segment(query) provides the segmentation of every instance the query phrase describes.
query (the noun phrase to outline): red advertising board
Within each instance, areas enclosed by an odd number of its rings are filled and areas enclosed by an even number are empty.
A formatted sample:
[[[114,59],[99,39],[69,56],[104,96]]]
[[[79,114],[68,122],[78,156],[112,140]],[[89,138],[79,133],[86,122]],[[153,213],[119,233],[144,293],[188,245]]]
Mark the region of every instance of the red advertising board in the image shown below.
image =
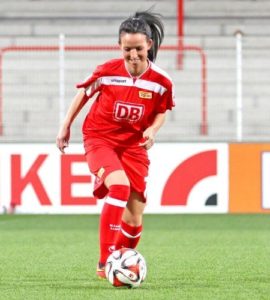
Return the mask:
[[[0,207],[7,207],[14,206],[17,213],[99,213],[104,202],[93,197],[92,192],[94,178],[90,175],[81,145],[71,145],[66,154],[62,156],[54,144],[36,144],[32,145],[22,144],[0,145]],[[149,152],[151,163],[147,187],[147,203],[146,212],[151,213],[228,213],[228,144],[205,144],[201,143],[177,144],[167,144],[157,144]]]
[[[156,145],[149,152],[151,163],[147,186],[147,202],[146,213],[270,213],[270,144],[236,143],[231,144],[219,143],[165,143]],[[54,144],[1,144],[0,149],[0,212],[14,204],[16,213],[99,213],[104,202],[93,197],[92,192],[94,178],[90,175],[81,145],[71,145],[66,154],[62,156]]]

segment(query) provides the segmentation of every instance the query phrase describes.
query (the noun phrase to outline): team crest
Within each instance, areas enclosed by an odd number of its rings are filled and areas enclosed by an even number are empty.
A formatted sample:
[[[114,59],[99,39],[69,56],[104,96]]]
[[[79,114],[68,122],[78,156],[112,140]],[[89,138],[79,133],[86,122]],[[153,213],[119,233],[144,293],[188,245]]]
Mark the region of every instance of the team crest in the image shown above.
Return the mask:
[[[139,97],[145,99],[152,99],[152,92],[140,91],[139,92]]]

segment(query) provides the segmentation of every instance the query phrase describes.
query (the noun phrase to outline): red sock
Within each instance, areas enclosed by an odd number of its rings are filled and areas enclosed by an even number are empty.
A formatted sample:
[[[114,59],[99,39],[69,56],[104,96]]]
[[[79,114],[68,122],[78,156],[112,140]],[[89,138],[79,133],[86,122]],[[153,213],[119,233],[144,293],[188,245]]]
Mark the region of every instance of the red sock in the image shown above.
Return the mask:
[[[140,239],[140,238],[142,231],[142,225],[138,226],[132,226],[122,221],[120,231],[118,232],[115,244],[115,249],[119,249],[123,247],[128,248],[132,248],[132,249],[136,248],[137,245]]]
[[[113,185],[109,187],[109,191],[108,196],[105,201],[103,207],[100,218],[100,256],[99,263],[105,264],[107,259],[111,252],[110,249],[114,245],[117,234],[120,228],[121,220],[123,212],[130,194],[130,187],[125,185]]]

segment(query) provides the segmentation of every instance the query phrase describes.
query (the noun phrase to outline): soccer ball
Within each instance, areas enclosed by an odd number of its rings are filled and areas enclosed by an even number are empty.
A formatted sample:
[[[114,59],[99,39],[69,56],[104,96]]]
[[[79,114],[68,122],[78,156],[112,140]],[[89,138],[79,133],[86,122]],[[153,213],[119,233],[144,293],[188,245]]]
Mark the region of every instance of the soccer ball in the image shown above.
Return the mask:
[[[122,248],[115,251],[108,257],[105,267],[105,273],[108,280],[113,286],[118,287],[127,286],[125,287],[134,288],[139,287],[146,277],[147,271],[146,263],[144,257],[137,251],[133,249],[126,248]]]

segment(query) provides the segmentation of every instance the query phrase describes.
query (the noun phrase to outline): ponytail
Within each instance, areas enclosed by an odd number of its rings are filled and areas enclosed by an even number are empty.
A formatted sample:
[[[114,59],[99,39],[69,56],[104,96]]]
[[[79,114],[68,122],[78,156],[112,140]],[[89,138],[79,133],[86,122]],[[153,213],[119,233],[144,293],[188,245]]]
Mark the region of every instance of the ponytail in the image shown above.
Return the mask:
[[[153,39],[153,44],[151,48],[148,52],[148,57],[150,61],[154,62],[157,56],[158,50],[163,40],[164,36],[164,28],[163,24],[161,20],[161,16],[162,15],[150,12],[150,10],[145,11],[137,12],[133,15],[135,16],[130,17],[123,22],[120,26],[119,31],[119,43],[120,41],[121,35],[123,32],[128,33],[141,33],[145,35],[149,39]]]

